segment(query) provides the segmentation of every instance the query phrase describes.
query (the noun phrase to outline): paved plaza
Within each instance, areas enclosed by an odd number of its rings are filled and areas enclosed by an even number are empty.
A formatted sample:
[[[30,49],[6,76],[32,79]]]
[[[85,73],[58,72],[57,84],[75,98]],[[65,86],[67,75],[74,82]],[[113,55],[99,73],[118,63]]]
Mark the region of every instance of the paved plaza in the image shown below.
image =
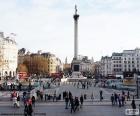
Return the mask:
[[[58,93],[62,93],[64,91],[71,91],[73,95],[74,96],[78,96],[78,97],[82,94],[87,94],[87,98],[84,102],[84,104],[82,108],[74,113],[71,114],[70,111],[70,107],[69,109],[65,109],[65,104],[64,100],[61,100],[57,102],[53,102],[51,101],[47,102],[43,101],[44,102],[38,101],[37,101],[36,105],[34,108],[34,114],[37,114],[34,116],[39,116],[43,115],[50,116],[69,116],[73,115],[78,116],[125,116],[125,109],[127,108],[131,108],[131,101],[127,101],[126,105],[125,106],[120,108],[117,106],[112,106],[110,101],[110,97],[112,93],[116,92],[117,93],[121,93],[121,91],[111,89],[107,89],[103,88],[102,87],[104,100],[101,102],[99,102],[99,92],[101,88],[92,86],[87,89],[76,88],[78,87],[71,84],[64,84],[59,87],[56,87]],[[10,92],[1,92],[0,101],[0,115],[3,116],[4,116],[15,113],[20,115],[23,114],[24,108],[22,101],[21,104],[20,108],[14,108],[12,105],[12,101],[10,101],[9,94],[10,96]],[[94,95],[94,99],[95,98],[93,102],[91,101],[90,96],[93,91]],[[137,109],[140,102],[139,100],[138,100],[136,101],[137,107]],[[19,93],[22,94],[22,92]]]

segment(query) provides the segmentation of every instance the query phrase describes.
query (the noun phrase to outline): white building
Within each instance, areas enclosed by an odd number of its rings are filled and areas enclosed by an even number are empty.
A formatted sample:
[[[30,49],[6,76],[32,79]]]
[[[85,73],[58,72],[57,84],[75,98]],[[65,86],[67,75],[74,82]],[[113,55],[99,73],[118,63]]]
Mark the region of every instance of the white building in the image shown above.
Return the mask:
[[[112,65],[111,63],[112,67],[112,73],[110,73],[114,75],[118,75],[122,74],[122,65],[123,65],[122,61],[123,57],[122,59],[123,55],[122,57],[123,53],[113,53],[112,56]]]
[[[124,50],[123,53],[123,69],[121,70],[126,71],[133,71],[135,69],[138,71],[140,71],[140,49],[138,48],[137,48],[133,50]]]
[[[113,76],[118,75],[122,75],[124,71],[125,72],[133,72],[134,68],[135,69],[138,71],[140,71],[140,48],[137,48],[133,50],[125,50],[121,53],[113,53],[111,57],[107,57],[107,56],[101,58],[101,73],[103,76],[107,76],[108,74],[115,75]]]
[[[95,76],[101,76],[102,73],[101,70],[102,72],[101,68],[102,70],[101,66],[101,62],[97,61],[98,62],[94,62],[94,70]]]
[[[2,32],[0,32],[0,77],[3,77],[1,78],[8,76],[15,76],[16,74],[17,65],[17,61],[18,51],[17,44],[13,38],[9,37],[4,37],[4,33]]]
[[[81,56],[81,57],[80,61],[81,59],[80,67],[80,72],[91,72],[92,73],[94,69],[94,68],[93,65],[94,67],[94,62],[92,58],[90,61],[90,58],[89,60],[87,56]]]
[[[112,58],[107,56],[103,57],[101,59],[101,72],[102,76],[109,76],[107,75],[112,74]]]

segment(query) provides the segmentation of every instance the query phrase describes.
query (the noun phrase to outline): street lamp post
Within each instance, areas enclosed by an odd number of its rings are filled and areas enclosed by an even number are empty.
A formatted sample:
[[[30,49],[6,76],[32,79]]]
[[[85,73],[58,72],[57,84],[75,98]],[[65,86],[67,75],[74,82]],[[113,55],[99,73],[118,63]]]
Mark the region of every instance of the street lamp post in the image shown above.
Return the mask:
[[[138,76],[138,72],[135,68],[134,70],[134,72],[136,83],[136,94],[138,100],[139,98],[139,83]]]
[[[137,99],[139,99],[139,87],[138,76],[137,76],[136,80],[137,92]]]

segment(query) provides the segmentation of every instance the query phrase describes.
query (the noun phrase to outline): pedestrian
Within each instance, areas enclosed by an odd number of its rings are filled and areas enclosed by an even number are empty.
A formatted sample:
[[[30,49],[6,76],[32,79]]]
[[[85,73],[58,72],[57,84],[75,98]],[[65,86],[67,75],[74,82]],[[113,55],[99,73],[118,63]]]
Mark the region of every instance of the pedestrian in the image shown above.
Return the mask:
[[[133,99],[131,103],[132,108],[133,110],[133,114],[135,114],[136,106],[135,101],[133,96]],[[135,116],[137,115],[132,115]]]
[[[40,92],[40,98],[42,102],[43,100],[43,92]]]
[[[28,107],[26,102],[24,109],[24,116],[28,116]]]
[[[84,99],[82,94],[80,97],[80,101],[81,105],[80,103],[80,108],[82,108]]]
[[[53,102],[56,101],[57,101],[56,98],[56,93],[54,93],[53,96]]]
[[[92,102],[93,102],[94,98],[93,92],[92,91],[91,98]]]
[[[112,93],[110,100],[111,98],[112,107],[114,104],[114,99],[115,101],[114,96]]]
[[[68,109],[68,105],[69,99],[67,95],[65,98],[65,109]]]
[[[132,109],[136,109],[136,106],[134,98],[131,103]]]
[[[130,94],[128,90],[127,95],[127,101],[130,100]]]
[[[78,97],[75,97],[75,107],[74,111],[79,110],[79,101]]]
[[[20,96],[18,94],[17,99],[17,107],[20,107]]]
[[[125,100],[125,95],[122,95],[121,99],[122,101],[122,106],[124,106]]]
[[[121,97],[119,93],[118,98],[119,106],[120,108],[122,104],[121,103]]]
[[[32,98],[32,104],[35,108],[35,96],[32,96],[31,100]]]
[[[32,116],[33,109],[32,108],[32,104],[29,103],[28,108],[28,116]]]
[[[72,96],[70,101],[71,107],[71,113],[74,112],[75,112],[75,105],[73,97]]]
[[[118,101],[118,97],[117,93],[114,93],[114,98],[115,102],[114,100],[115,104],[116,106]]]
[[[103,99],[103,92],[104,91],[100,90],[100,101],[104,100]]]

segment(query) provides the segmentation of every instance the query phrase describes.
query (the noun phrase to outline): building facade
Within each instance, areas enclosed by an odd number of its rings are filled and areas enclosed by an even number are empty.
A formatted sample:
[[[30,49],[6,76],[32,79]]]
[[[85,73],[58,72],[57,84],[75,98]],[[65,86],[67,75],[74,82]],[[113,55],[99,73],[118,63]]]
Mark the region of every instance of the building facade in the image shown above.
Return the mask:
[[[138,48],[134,49],[136,50],[124,50],[123,53],[123,66],[122,70],[125,71],[133,71],[135,69],[138,71],[140,71],[140,49]]]
[[[112,56],[110,57],[102,57],[101,60],[101,73],[103,76],[107,76],[108,74],[115,75],[113,76],[118,75],[123,75],[123,72],[133,72],[135,68],[136,70],[136,71],[140,72],[140,48],[137,48],[133,50],[123,50],[123,52],[121,53],[112,53]]]
[[[63,70],[63,65],[60,59],[55,56],[55,55],[48,52],[47,53],[43,53],[40,51],[36,52],[38,53],[30,53],[28,52],[24,54],[19,54],[18,59],[18,63],[21,64],[25,62],[25,61],[29,63],[27,63],[28,65],[28,69],[29,73],[33,74],[37,73],[38,74],[43,74],[47,73],[48,74],[57,73]]]
[[[107,75],[112,74],[112,57],[106,56],[104,57],[102,57],[101,60],[101,75],[104,76],[109,76]]]
[[[114,53],[113,52],[112,57],[111,61],[112,60],[111,66],[112,64],[112,69],[111,74],[116,75],[122,74],[122,58],[123,60],[122,54],[124,53]]]
[[[16,76],[17,62],[18,51],[17,44],[13,38],[9,37],[4,37],[4,33],[2,32],[0,32],[0,76],[1,78],[9,76],[10,77]]]

